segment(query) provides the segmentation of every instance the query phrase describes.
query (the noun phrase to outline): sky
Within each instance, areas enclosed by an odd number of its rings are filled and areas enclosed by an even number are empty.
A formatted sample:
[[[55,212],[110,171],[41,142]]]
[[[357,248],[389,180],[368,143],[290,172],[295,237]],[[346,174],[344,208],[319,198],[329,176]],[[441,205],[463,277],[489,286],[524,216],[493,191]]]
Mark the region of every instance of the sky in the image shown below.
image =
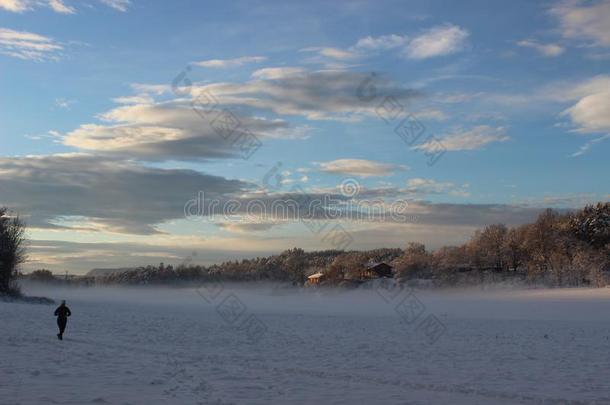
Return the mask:
[[[28,224],[29,258],[25,271],[43,268],[82,274],[93,268],[127,267],[160,263],[210,263],[271,254],[296,246],[309,250],[401,247],[418,240],[431,249],[465,242],[476,229],[495,222],[514,226],[532,221],[544,208],[574,209],[593,202],[609,200],[610,93],[610,1],[346,1],[326,2],[106,0],[0,0],[0,203],[18,213]]]

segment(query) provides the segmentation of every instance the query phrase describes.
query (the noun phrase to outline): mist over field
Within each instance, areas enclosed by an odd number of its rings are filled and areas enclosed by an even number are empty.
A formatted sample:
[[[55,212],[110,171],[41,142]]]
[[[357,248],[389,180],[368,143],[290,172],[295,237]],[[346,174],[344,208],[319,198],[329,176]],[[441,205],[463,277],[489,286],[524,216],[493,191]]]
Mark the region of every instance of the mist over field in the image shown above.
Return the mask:
[[[396,317],[401,319],[394,311],[394,306],[412,292],[429,310],[445,318],[456,318],[546,320],[562,320],[575,321],[595,320],[604,321],[609,319],[606,310],[610,310],[610,288],[575,288],[559,289],[514,287],[498,285],[489,285],[467,288],[455,288],[424,290],[404,290],[393,304],[384,299],[386,287],[373,285],[353,290],[344,290],[329,288],[318,290],[306,290],[281,283],[237,283],[221,282],[222,295],[235,294],[253,313],[287,315],[338,315]],[[177,310],[186,309],[196,311],[215,306],[206,299],[206,290],[203,286],[182,287],[56,287],[34,283],[25,283],[25,289],[30,295],[51,297],[57,300],[80,301],[100,304],[113,302],[128,305],[160,307]],[[205,285],[217,286],[213,283]]]
[[[385,293],[374,289],[341,290],[303,290],[276,284],[225,284],[215,298],[204,299],[195,288],[116,287],[62,288],[26,284],[23,289],[30,295],[44,295],[57,300],[65,299],[72,312],[64,340],[59,346],[54,335],[53,306],[13,303],[0,305],[0,318],[6,328],[1,340],[5,350],[0,376],[0,404],[79,403],[163,404],[168,403],[331,403],[338,404],[361,403],[436,403],[469,404],[608,403],[610,388],[606,375],[610,333],[610,289],[528,289],[500,288],[402,291],[395,301],[384,299]],[[441,322],[442,332],[419,325],[431,314]],[[423,306],[399,307],[400,302],[414,298]],[[235,298],[241,304],[231,309],[226,305]],[[76,391],[62,388],[68,386],[87,387]],[[421,310],[422,316],[415,320],[410,317]]]

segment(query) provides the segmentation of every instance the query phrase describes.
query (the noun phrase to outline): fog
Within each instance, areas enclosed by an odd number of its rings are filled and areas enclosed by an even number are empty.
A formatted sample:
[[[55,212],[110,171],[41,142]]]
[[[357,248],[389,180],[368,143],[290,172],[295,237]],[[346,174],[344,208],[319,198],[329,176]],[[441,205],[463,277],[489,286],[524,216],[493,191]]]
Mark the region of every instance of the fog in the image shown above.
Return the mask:
[[[411,300],[415,297],[428,313],[432,313],[440,318],[469,319],[541,320],[606,321],[610,312],[610,289],[571,288],[567,289],[535,289],[496,287],[432,290],[389,290],[385,288],[362,288],[353,290],[297,288],[280,284],[252,283],[245,284],[235,283],[213,284],[206,288],[197,286],[180,288],[162,287],[61,287],[30,283],[23,283],[22,288],[26,295],[50,297],[58,302],[65,298],[70,306],[77,308],[80,303],[108,305],[159,307],[185,311],[212,310],[227,297],[233,295],[246,306],[249,312],[262,315],[273,314],[333,316],[398,317],[395,307],[407,297]]]
[[[610,336],[610,289],[534,289],[499,287],[413,291],[417,300],[406,290],[362,288],[354,290],[299,288],[278,284],[226,284],[219,290],[211,286],[183,288],[131,287],[62,287],[24,283],[23,291],[30,296],[46,296],[57,301],[65,299],[72,312],[63,341],[56,339],[57,327],[52,306],[11,303],[0,305],[5,334],[0,381],[0,398],[14,398],[14,403],[145,403],[150,404],[203,403],[294,404],[319,403],[347,404],[358,403],[395,404],[403,402],[465,405],[469,404],[562,403],[608,403],[607,355]],[[412,310],[419,315],[409,321]]]

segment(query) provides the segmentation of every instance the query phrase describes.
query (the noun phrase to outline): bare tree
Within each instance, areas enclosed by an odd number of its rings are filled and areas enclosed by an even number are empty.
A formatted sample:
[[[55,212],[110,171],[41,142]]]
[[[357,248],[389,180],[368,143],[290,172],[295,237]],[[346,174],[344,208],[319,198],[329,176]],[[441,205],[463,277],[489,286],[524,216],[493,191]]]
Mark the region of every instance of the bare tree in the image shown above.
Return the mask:
[[[411,278],[428,276],[431,269],[432,261],[432,255],[426,251],[425,245],[420,243],[410,242],[406,248],[403,255],[394,260],[393,263],[398,278]]]
[[[18,289],[15,283],[15,279],[18,273],[19,267],[26,259],[25,244],[25,223],[17,216],[11,215],[7,208],[0,208],[0,293],[18,293]]]
[[[519,270],[526,262],[528,257],[527,252],[524,246],[526,238],[526,231],[527,227],[510,228],[504,242],[504,250],[505,260],[507,263],[508,270]]]
[[[504,249],[505,242],[508,232],[508,228],[502,224],[488,225],[481,231],[477,231],[470,243],[470,250],[476,266],[480,268],[487,269],[503,270],[508,266],[505,260]]]

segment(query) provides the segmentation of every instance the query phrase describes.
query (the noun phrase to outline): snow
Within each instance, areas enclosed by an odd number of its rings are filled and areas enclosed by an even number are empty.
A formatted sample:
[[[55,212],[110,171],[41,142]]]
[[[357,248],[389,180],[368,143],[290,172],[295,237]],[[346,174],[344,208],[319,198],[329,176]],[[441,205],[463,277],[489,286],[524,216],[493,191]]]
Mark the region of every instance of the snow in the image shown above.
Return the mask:
[[[220,289],[146,289],[96,288],[62,289],[29,285],[26,293],[66,300],[72,312],[63,342],[56,339],[55,306],[0,302],[0,321],[4,327],[0,342],[0,404],[399,404],[513,404],[610,403],[610,289],[520,290],[465,290],[400,292],[395,299],[414,304],[415,311],[395,311],[398,302],[373,289],[339,293],[315,289],[297,290],[267,286],[226,285]],[[432,340],[416,326],[429,314],[441,321],[443,334]],[[408,318],[415,312],[423,314],[416,322]],[[235,326],[243,320],[253,321],[245,326]],[[231,302],[235,311],[225,311]]]

